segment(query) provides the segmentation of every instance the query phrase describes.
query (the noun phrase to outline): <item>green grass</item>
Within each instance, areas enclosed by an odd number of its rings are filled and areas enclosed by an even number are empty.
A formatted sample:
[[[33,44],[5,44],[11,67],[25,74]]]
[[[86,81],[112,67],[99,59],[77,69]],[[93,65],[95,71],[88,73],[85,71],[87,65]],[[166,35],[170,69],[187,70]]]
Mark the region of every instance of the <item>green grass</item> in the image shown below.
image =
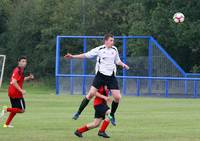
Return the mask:
[[[200,99],[176,99],[158,98],[136,97],[123,97],[116,116],[117,118],[117,127],[110,125],[107,131],[111,137],[110,141],[200,141]],[[76,141],[80,140],[85,141],[99,141],[104,139],[98,137],[97,134],[98,129],[92,130],[84,134],[84,139],[79,139],[73,135],[74,130],[78,127],[93,120],[94,111],[92,105],[92,101],[82,114],[79,120],[75,121],[71,119],[73,112],[77,109],[82,97],[80,96],[71,96],[67,95],[57,96],[54,95],[54,90],[43,88],[33,87],[28,89],[28,94],[25,96],[27,107],[25,114],[18,114],[13,121],[14,129],[6,129],[2,128],[3,123],[0,123],[0,141]],[[0,90],[0,104],[4,104],[9,105],[9,102],[6,90]]]

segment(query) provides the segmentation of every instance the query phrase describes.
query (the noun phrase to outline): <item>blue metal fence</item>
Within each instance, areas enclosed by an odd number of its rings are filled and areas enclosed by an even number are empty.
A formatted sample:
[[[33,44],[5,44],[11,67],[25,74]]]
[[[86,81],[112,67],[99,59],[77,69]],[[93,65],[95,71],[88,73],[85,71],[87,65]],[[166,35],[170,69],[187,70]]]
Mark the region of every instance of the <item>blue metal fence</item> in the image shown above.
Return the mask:
[[[116,36],[113,38],[122,40],[122,58],[123,62],[127,62],[127,46],[127,39],[141,39],[148,40],[148,44],[147,49],[148,47],[147,60],[147,69],[148,73],[143,76],[137,76],[137,74],[133,75],[127,75],[127,71],[123,68],[122,74],[117,76],[121,83],[122,91],[123,95],[128,95],[133,94],[137,96],[144,95],[161,94],[166,97],[170,96],[170,94],[174,94],[182,96],[187,96],[198,97],[198,89],[200,78],[190,78],[186,76],[190,75],[184,72],[184,71],[175,61],[160,45],[153,37],[149,36]],[[64,46],[61,46],[61,41],[65,39],[81,39],[83,47],[83,52],[87,52],[88,40],[93,39],[101,40],[104,36],[57,36],[56,43],[56,69],[55,73],[56,79],[56,94],[59,96],[61,89],[65,89],[68,93],[72,94],[77,93],[81,93],[85,95],[90,84],[94,76],[87,73],[87,59],[82,60],[76,65],[80,71],[79,73],[75,73],[74,60],[66,61],[61,55],[60,49]],[[61,71],[61,62],[64,62],[62,66],[67,65],[67,67]],[[74,92],[76,88],[79,88],[78,91]],[[138,68],[140,69],[146,69],[145,68]],[[79,67],[81,63],[82,67]],[[96,63],[94,61],[92,64]]]

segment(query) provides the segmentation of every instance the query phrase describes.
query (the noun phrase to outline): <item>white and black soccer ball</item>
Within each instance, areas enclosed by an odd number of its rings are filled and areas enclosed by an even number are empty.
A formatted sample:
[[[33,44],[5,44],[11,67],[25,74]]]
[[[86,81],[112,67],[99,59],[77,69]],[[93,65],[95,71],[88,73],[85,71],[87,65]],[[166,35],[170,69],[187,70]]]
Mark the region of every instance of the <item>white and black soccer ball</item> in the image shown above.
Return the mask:
[[[175,23],[180,23],[184,22],[185,18],[184,14],[180,12],[178,12],[174,14],[173,19]]]

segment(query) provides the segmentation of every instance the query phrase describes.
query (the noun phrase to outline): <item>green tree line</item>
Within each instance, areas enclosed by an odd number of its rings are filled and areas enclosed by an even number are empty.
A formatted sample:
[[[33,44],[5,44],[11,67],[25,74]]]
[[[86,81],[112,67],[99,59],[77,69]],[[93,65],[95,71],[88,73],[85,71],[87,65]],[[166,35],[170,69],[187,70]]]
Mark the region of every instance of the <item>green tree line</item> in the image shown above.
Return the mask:
[[[12,70],[16,63],[17,58],[21,55],[27,55],[29,64],[29,71],[34,72],[37,77],[46,76],[53,76],[55,69],[55,53],[56,35],[103,35],[109,31],[115,35],[151,35],[157,39],[158,41],[186,72],[200,72],[200,9],[200,0],[114,0],[34,0],[0,0],[0,54],[4,54],[7,55],[6,68],[6,76],[11,73]],[[183,12],[185,16],[185,20],[183,23],[179,24],[174,23],[172,17],[175,12]],[[77,50],[81,51],[83,46],[78,46]],[[62,49],[62,54],[65,52]]]

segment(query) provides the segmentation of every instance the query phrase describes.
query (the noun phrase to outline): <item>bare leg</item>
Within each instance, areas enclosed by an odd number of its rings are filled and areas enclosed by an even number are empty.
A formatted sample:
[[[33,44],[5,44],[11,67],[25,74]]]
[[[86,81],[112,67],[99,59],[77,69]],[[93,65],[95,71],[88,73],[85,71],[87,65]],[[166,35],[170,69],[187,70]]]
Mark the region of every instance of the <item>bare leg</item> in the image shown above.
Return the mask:
[[[82,133],[86,132],[91,129],[95,128],[99,126],[102,120],[102,118],[95,118],[93,122],[92,123],[88,123],[88,124],[81,127],[76,130],[74,134],[79,137],[83,137],[82,134]]]
[[[90,129],[97,128],[100,124],[102,120],[102,118],[95,118],[93,122],[92,123],[88,123],[86,126]]]
[[[80,117],[79,116],[88,104],[90,100],[94,97],[94,95],[97,91],[98,90],[94,87],[92,85],[88,93],[84,99],[82,101],[77,112],[77,113],[74,114],[73,119],[76,120]]]

